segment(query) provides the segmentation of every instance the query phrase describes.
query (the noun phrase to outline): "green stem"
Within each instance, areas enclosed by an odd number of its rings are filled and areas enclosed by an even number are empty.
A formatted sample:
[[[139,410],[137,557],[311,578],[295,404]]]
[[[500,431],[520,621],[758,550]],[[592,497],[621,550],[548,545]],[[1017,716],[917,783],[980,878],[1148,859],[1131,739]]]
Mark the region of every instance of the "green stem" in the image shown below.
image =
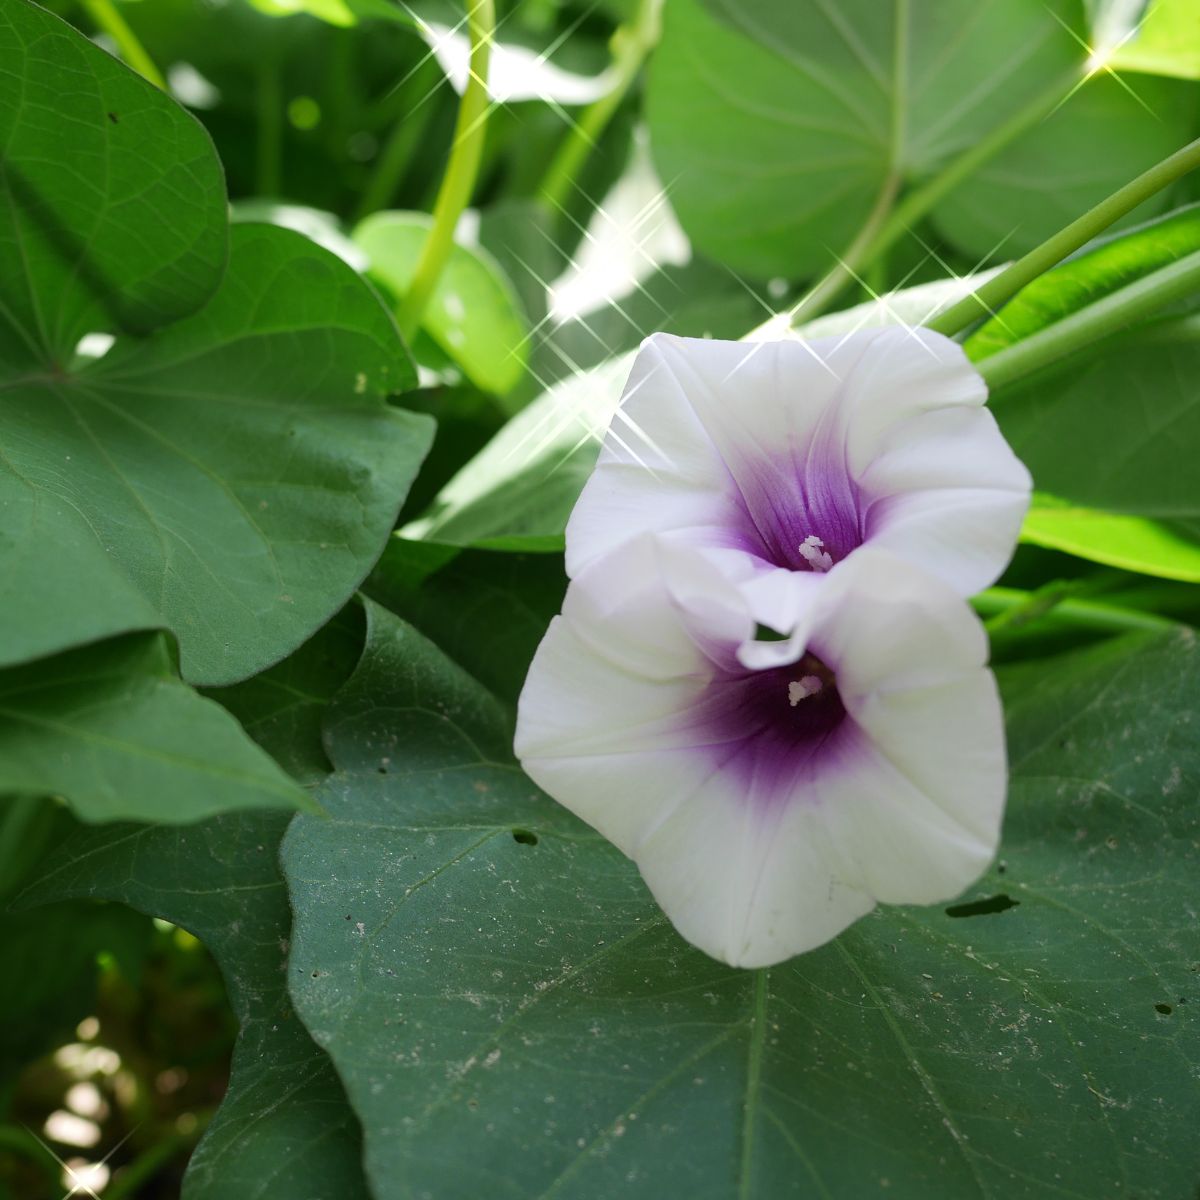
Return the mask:
[[[992,392],[1143,319],[1172,302],[1183,299],[1200,289],[1200,250],[1152,273],[1084,308],[1056,323],[982,360],[975,365]]]
[[[1143,630],[1155,631],[1179,628],[1178,623],[1155,614],[1090,600],[1057,598],[1047,591],[1031,592],[1013,588],[993,587],[974,597],[971,603],[981,616],[994,619],[987,622],[992,631],[1014,631],[1037,620],[1050,619],[1056,624],[1113,633]]]
[[[947,336],[952,336],[976,320],[989,315],[1032,281],[1094,238],[1135,207],[1185,174],[1200,166],[1200,139],[1197,139],[1126,184],[1066,227],[930,322],[928,327]]]
[[[859,269],[864,266],[874,241],[891,211],[901,180],[899,174],[891,173],[887,177],[870,214],[854,239],[838,258],[834,267],[798,301],[791,313],[791,325],[799,326],[819,315],[838,294],[853,280],[859,277]],[[872,262],[877,256],[871,255]]]
[[[614,32],[612,43],[614,84],[608,91],[585,108],[578,121],[574,124],[553,158],[539,189],[540,197],[550,208],[561,209],[565,204],[588,155],[595,146],[636,78],[645,59],[657,43],[660,32],[661,0],[641,0],[633,18]]]
[[[936,176],[910,192],[869,231],[874,212],[863,230],[870,235],[863,239],[861,233],[839,263],[801,302],[796,311],[802,320],[810,320],[824,310],[862,268],[867,267],[924,217],[951,191],[1022,134],[1052,113],[1079,84],[1080,69],[1076,67],[1008,120],[953,160]],[[797,317],[793,317],[793,324],[799,324]]]
[[[433,209],[433,224],[422,248],[411,284],[401,304],[398,320],[402,332],[409,337],[418,329],[424,311],[453,247],[454,232],[459,218],[469,202],[478,172],[490,106],[487,91],[488,64],[495,23],[494,0],[467,0],[470,53],[468,80],[461,99],[450,156]]]
[[[105,1200],[126,1200],[139,1194],[142,1185],[152,1179],[176,1158],[182,1157],[195,1143],[211,1119],[211,1113],[202,1113],[195,1126],[185,1134],[179,1133],[169,1133],[150,1146],[115,1176],[113,1180],[104,1190]]]
[[[428,98],[442,77],[440,65],[432,57],[415,73],[411,85],[405,90],[417,97],[417,103],[400,114],[381,152],[374,170],[360,201],[357,213],[358,220],[389,206],[395,196],[414,149],[424,134],[437,107]]]
[[[112,0],[82,0],[83,6],[99,28],[113,39],[126,63],[150,82],[162,90],[167,91],[166,81],[154,62],[115,5]]]

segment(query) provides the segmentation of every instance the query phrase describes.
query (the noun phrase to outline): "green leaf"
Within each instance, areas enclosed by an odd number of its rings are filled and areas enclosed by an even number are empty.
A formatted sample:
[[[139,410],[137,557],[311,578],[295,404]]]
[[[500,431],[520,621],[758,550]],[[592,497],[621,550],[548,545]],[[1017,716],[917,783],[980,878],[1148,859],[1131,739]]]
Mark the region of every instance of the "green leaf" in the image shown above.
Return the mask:
[[[882,5],[876,0],[836,4],[815,0],[676,0],[665,9],[663,38],[652,66],[647,109],[655,154],[662,178],[676,181],[673,194],[683,226],[701,250],[739,270],[758,276],[811,274],[826,268],[863,225],[889,180],[919,185],[1057,86],[1064,97],[1083,73],[1087,51],[1075,4],[1020,0],[982,4],[967,0]],[[940,202],[933,214],[938,227],[970,257],[1024,252],[1187,139],[1192,122],[1190,94],[1168,81],[1144,77],[1136,83],[1137,99],[1109,78],[1093,80],[1045,120],[1036,124]]]
[[[502,395],[512,389],[523,375],[528,354],[528,336],[517,295],[495,260],[484,250],[455,244],[430,298],[421,325],[472,382],[485,391]],[[370,274],[399,299],[406,293],[414,275],[420,254],[433,223],[427,214],[415,212],[387,212],[371,215],[354,230],[353,241],[367,256]]]
[[[218,285],[226,254],[225,199],[221,167],[205,129],[171,99],[52,14],[24,0],[10,0],[0,13],[0,60],[8,65],[0,77],[0,143],[4,148],[0,187],[0,377],[5,383],[18,368],[37,366],[54,373],[66,366],[80,337],[89,332],[144,332],[188,314],[202,305]]]
[[[1123,234],[1112,238],[1046,272],[1029,284],[963,343],[969,357],[976,362],[1051,325],[1127,285],[1200,249],[1200,205],[1191,205]]]
[[[931,215],[940,232],[973,258],[997,254],[1012,257],[1032,249],[1114,191],[1176,150],[1193,136],[1195,89],[1179,81],[1143,76],[1130,80],[1101,73],[1094,76],[1055,112],[994,157],[942,201]],[[1114,229],[1130,226],[1165,207],[1166,195],[1160,193],[1115,223]]]
[[[1106,60],[1116,70],[1153,73],[1195,80],[1200,78],[1200,23],[1193,0],[1149,0],[1132,36],[1124,40],[1126,30],[1110,39],[1115,48]]]
[[[507,553],[485,550],[461,550],[429,542],[411,541],[396,535],[363,588],[368,595],[415,626],[451,658],[506,703],[515,705],[530,663],[551,619],[559,612],[566,585],[565,566],[559,555]]]
[[[326,704],[351,674],[363,647],[363,618],[360,603],[354,601],[289,657],[268,670],[231,687],[210,690],[207,694],[235,715],[247,733],[295,779],[307,786],[319,782],[331,769],[322,745],[321,724]]]
[[[1162,337],[1118,343],[1067,361],[1058,369],[1041,372],[1006,389],[991,406],[1003,432],[1032,473],[1036,488],[1077,506],[1165,523],[1175,535],[1200,542],[1200,494],[1195,483],[1195,465],[1200,456],[1200,398],[1193,383],[1200,372],[1200,325],[1184,322],[1164,328]],[[1177,539],[1170,532],[1156,538],[1156,555]]]
[[[320,794],[333,819],[296,818],[282,850],[296,920],[288,979],[299,1014],[333,1059],[364,1126],[367,1173],[377,1200],[414,1196],[709,1197],[934,1197],[1138,1196],[1174,1200],[1194,1187],[1200,1152],[1190,1135],[1200,1114],[1194,1079],[1200,950],[1190,909],[1200,854],[1200,753],[1189,725],[1200,697],[1193,636],[1134,637],[1036,666],[1008,680],[1013,783],[1001,860],[960,905],[880,910],[828,946],[765,972],[735,972],[683,945],[647,895],[632,864],[500,760],[505,725],[492,700],[411,630],[372,607],[370,643],[359,671],[331,710],[327,739],[338,770]]]
[[[384,397],[413,384],[414,372],[390,319],[368,286],[345,263],[296,234],[269,226],[240,225],[233,229],[230,263],[219,290],[206,308],[144,340],[120,339],[105,356],[64,373],[15,372],[0,392],[0,429],[8,430],[0,474],[0,549],[7,566],[0,584],[0,664],[19,662],[130,629],[165,625],[180,639],[183,676],[195,683],[224,684],[252,675],[290,652],[343,605],[380,553],[432,435],[430,421],[390,406]]]
[[[1187,582],[1200,583],[1200,543],[1183,537],[1166,525],[1140,517],[1120,515],[1071,505],[1043,493],[1036,493],[1021,532],[1022,541],[1122,569]]]
[[[284,969],[291,917],[275,854],[287,816],[278,813],[232,814],[187,828],[111,825],[82,830],[47,860],[40,879],[18,899],[26,907],[68,897],[112,898],[186,928],[208,946],[221,968],[241,1028],[227,1094],[190,1161],[182,1200],[221,1200],[252,1196],[265,1200],[367,1200],[360,1162],[360,1132],[335,1074],[293,1013],[286,994]],[[22,912],[21,921],[38,916]]]
[[[314,808],[306,794],[273,761],[248,739],[235,720],[217,704],[200,696],[175,676],[166,637],[154,633],[129,635],[0,672],[0,793],[63,796],[81,819],[91,822],[127,819],[182,823],[238,808]]]

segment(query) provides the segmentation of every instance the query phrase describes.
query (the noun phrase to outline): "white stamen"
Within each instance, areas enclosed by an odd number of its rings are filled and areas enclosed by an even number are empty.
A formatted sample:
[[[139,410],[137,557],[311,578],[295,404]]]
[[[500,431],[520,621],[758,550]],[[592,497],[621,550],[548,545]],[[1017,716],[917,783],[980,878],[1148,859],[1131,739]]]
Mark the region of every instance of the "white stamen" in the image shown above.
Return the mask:
[[[825,572],[832,568],[833,562],[831,555],[823,550],[824,543],[822,539],[815,535],[809,535],[798,548],[798,552],[810,566],[814,570]]]
[[[790,706],[794,707],[798,705],[802,699],[820,692],[823,686],[821,679],[814,675],[807,675],[796,681],[788,682],[788,696]]]

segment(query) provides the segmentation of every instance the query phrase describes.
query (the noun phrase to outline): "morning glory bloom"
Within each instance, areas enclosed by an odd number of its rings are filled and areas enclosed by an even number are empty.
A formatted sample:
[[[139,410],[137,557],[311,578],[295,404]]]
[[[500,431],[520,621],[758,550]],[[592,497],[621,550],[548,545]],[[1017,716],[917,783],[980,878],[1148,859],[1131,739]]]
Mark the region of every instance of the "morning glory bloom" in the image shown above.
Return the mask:
[[[986,386],[957,344],[929,330],[894,327],[859,331],[845,337],[750,344],[655,335],[643,343],[595,469],[572,515],[567,531],[567,568],[572,577],[639,532],[655,532],[699,548],[744,588],[757,620],[781,632],[800,599],[864,546],[881,548],[943,580],[964,598],[994,583],[1011,557],[1030,496],[1030,475],[1012,452],[985,406]]]
[[[1007,785],[1001,705],[986,662],[987,640],[979,620],[953,588],[905,559],[867,544],[841,560],[784,624],[790,638],[770,660],[757,653],[756,618],[745,593],[708,555],[652,533],[626,541],[578,572],[534,659],[520,702],[516,750],[531,779],[636,861],[652,893],[682,935],[710,955],[740,967],[766,966],[824,943],[879,903],[934,903],[952,898],[979,876],[995,852]]]

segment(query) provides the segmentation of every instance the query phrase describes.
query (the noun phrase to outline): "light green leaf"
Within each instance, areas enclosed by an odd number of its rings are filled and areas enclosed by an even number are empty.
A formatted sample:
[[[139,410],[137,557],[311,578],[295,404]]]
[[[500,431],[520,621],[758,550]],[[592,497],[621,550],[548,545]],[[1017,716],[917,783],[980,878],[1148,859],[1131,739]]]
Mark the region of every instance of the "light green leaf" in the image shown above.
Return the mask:
[[[72,896],[116,900],[184,927],[206,944],[222,969],[231,1005],[241,1025],[228,1092],[190,1161],[182,1192],[183,1200],[226,1200],[249,1196],[261,1200],[368,1200],[360,1162],[360,1131],[335,1073],[295,1016],[287,998],[283,966],[288,950],[290,912],[275,853],[287,816],[275,813],[232,814],[185,828],[110,824],[81,831],[46,860],[40,879],[17,900],[23,908]],[[14,920],[37,918],[23,911]]]
[[[1114,344],[1007,387],[991,406],[1004,434],[1031,471],[1036,488],[1076,506],[1166,523],[1175,534],[1200,542],[1200,490],[1196,485],[1196,463],[1200,458],[1200,398],[1194,382],[1200,374],[1200,324],[1185,322],[1164,327],[1163,337]],[[1157,554],[1177,539],[1166,533],[1156,538]]]
[[[970,257],[1014,256],[1032,249],[1137,175],[1174,152],[1193,136],[1196,100],[1194,88],[1182,82],[1150,76],[1117,79],[1101,71],[1058,109],[988,162],[938,204],[931,217],[939,230]],[[1114,228],[1126,227],[1161,210],[1168,201],[1162,192],[1115,223]]]
[[[16,370],[34,367],[53,372],[65,368],[80,338],[88,332],[147,331],[198,309],[218,285],[226,254],[225,197],[220,164],[204,127],[168,97],[51,13],[23,0],[10,0],[0,13],[0,145],[4,145],[0,195],[0,381],[6,382]]]
[[[1109,239],[1037,277],[964,342],[968,356],[976,362],[1035,333],[1148,274],[1170,264],[1200,248],[1200,205],[1191,205],[1121,235]]]
[[[305,14],[339,27],[353,26],[361,20],[372,19],[387,19],[412,24],[414,19],[410,14],[413,6],[387,0],[249,0],[253,7],[267,15],[280,17]],[[429,0],[417,0],[418,8],[430,8]]]
[[[1122,31],[1106,43],[1115,46],[1105,61],[1117,70],[1153,73],[1195,80],[1200,78],[1200,18],[1193,0],[1149,0],[1134,29]],[[1125,33],[1132,33],[1126,40]]]
[[[924,0],[919,4],[815,0],[674,0],[665,8],[663,37],[652,66],[647,102],[653,148],[662,178],[674,181],[673,197],[683,226],[700,249],[741,272],[794,277],[826,269],[860,229],[890,181],[920,185],[1058,85],[1064,97],[1083,72],[1087,51],[1076,4],[1023,0]],[[1191,121],[1188,96],[1163,80],[1144,79],[1144,107],[1110,80],[1097,78],[941,202],[933,216],[954,243],[973,257],[1023,252],[1187,139]]]
[[[1194,1082],[1199,946],[1190,909],[1200,838],[1200,755],[1188,724],[1200,698],[1195,641],[1190,635],[1133,638],[1043,664],[1008,681],[1013,787],[1000,861],[978,887],[949,909],[886,908],[830,945],[765,972],[735,972],[683,945],[648,897],[631,863],[502,762],[504,723],[490,698],[409,629],[375,608],[364,663],[329,715],[329,748],[339,769],[320,793],[332,820],[296,819],[282,850],[295,916],[289,983],[300,1016],[331,1055],[364,1126],[367,1173],[377,1200],[431,1193],[444,1200],[490,1195],[575,1197],[704,1195],[712,1200],[817,1196],[850,1200],[882,1192],[901,1199],[1138,1195],[1148,1200],[1174,1200],[1194,1186],[1200,1152],[1190,1135],[1200,1115]]]
[[[415,375],[391,320],[367,285],[342,261],[292,232],[267,226],[242,225],[233,229],[230,263],[218,292],[204,309],[145,340],[121,339],[101,358],[66,371],[23,370],[10,373],[0,394],[0,552],[7,566],[0,582],[0,664],[19,662],[130,629],[165,625],[180,639],[183,676],[196,683],[233,683],[281,659],[343,605],[380,553],[432,434],[429,420],[389,406],[385,397],[412,384]]]
[[[306,794],[248,738],[229,713],[180,682],[173,669],[166,639],[160,634],[133,634],[0,672],[0,793],[63,796],[81,819],[91,822],[133,819],[183,824],[232,809],[269,807],[314,808]]]
[[[512,389],[522,376],[528,355],[528,336],[516,293],[498,265],[485,250],[455,244],[425,310],[421,326],[482,390],[503,395]],[[353,241],[367,256],[369,273],[400,300],[410,286],[422,248],[432,225],[432,217],[419,212],[386,212],[371,215],[354,230]]]
[[[1200,584],[1200,543],[1181,536],[1166,525],[1140,517],[1115,514],[1095,509],[1073,506],[1039,492],[1035,497],[1021,532],[1021,541],[1130,571]]]

